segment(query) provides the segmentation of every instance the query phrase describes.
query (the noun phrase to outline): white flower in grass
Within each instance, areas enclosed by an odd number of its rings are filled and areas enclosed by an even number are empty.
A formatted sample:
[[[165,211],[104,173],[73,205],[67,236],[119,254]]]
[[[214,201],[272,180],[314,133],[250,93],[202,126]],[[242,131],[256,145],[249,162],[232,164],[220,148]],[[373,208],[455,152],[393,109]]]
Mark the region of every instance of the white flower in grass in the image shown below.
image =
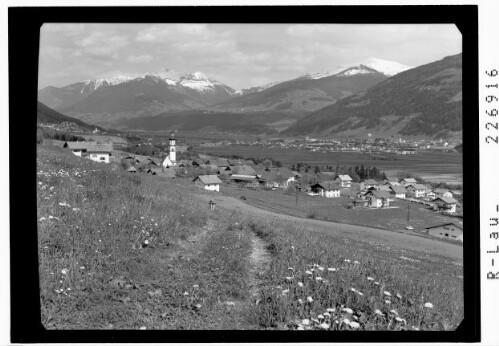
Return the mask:
[[[195,284],[194,283],[193,288],[198,289],[199,287],[199,285]]]
[[[394,309],[389,311],[391,312],[391,313],[398,316],[398,312]]]
[[[349,319],[347,318],[346,318],[342,320],[342,324],[343,323],[347,325],[350,325],[351,323]]]
[[[321,313],[320,315],[319,313],[318,318],[320,320],[324,319],[324,317]]]
[[[333,268],[331,267],[326,269],[330,272],[335,272],[336,270],[336,268]]]
[[[402,297],[398,292],[396,296],[396,297],[400,299],[402,299]]]
[[[327,308],[327,312],[330,313],[332,313],[336,310],[333,308]]]
[[[330,324],[326,323],[323,323],[319,325],[320,328],[324,330],[328,330],[330,328]]]
[[[332,316],[331,315],[329,312],[325,312],[324,311],[323,316],[328,318]]]
[[[288,267],[288,270],[294,271],[294,268],[290,267]]]
[[[385,300],[385,303],[389,305],[390,303],[391,305],[391,301],[389,300]]]
[[[352,316],[354,320],[358,320],[359,319],[358,316],[354,315],[352,315]]]
[[[298,302],[301,306],[303,303],[302,299],[298,299]]]
[[[351,291],[355,293],[357,290],[354,288],[350,288],[350,292]]]
[[[183,294],[184,296],[188,296],[189,294],[186,290]]]
[[[383,316],[383,313],[378,309],[377,308],[374,312],[376,315]]]
[[[49,219],[53,219],[53,216],[50,215],[48,218]]]
[[[62,269],[61,272],[63,275],[67,275],[68,271],[67,269]]]
[[[309,296],[308,295],[307,300],[310,304],[311,303],[313,302],[313,298]]]
[[[287,282],[288,281],[292,281],[293,279],[293,277],[289,277],[289,276],[285,278]]]
[[[83,270],[86,268],[83,266],[81,266],[80,269]]]
[[[361,296],[365,295],[361,292],[359,291],[358,291],[356,293]]]
[[[345,258],[344,262],[350,263],[351,261],[352,260],[346,259]]]
[[[428,302],[424,304],[425,309],[426,308],[433,309],[434,307],[432,303]]]
[[[396,321],[402,323],[407,324],[406,320],[397,316],[395,319]]]
[[[391,293],[387,291],[384,291],[384,295],[390,297],[391,295]]]
[[[313,275],[312,271],[308,270],[305,272],[307,275]]]
[[[306,326],[310,325],[310,321],[307,319],[303,319],[301,322],[302,325]]]
[[[324,267],[318,267],[319,272],[320,271],[324,271]]]
[[[289,289],[284,290],[282,291],[282,295],[284,296],[289,294]]]
[[[311,318],[312,321],[317,324],[320,324],[319,320],[315,319],[316,318]]]
[[[144,330],[148,329],[144,326],[140,327],[140,330]]]
[[[295,247],[293,246],[291,246],[291,248],[294,252]]]
[[[375,285],[379,285],[381,283],[377,282],[374,282]]]
[[[421,330],[420,329],[414,326],[411,326],[413,330],[417,331]]]
[[[350,327],[353,327],[351,328],[356,329],[360,327],[360,324],[357,322],[353,321],[350,323]]]
[[[299,287],[303,287],[305,285],[301,282],[297,282],[299,283],[297,284]]]
[[[373,281],[374,279],[371,277],[367,277],[368,282],[369,281]]]
[[[304,327],[300,325],[300,326],[297,327],[297,330],[304,330]]]
[[[318,281],[322,281],[322,277],[316,277],[315,280]]]
[[[41,217],[39,220],[39,221],[43,221],[47,219],[45,217]]]
[[[339,324],[339,321],[337,320],[335,320],[334,323]]]
[[[349,314],[353,314],[353,310],[349,308],[343,308],[342,311],[347,313]]]
[[[354,261],[354,264],[361,264],[357,261]]]

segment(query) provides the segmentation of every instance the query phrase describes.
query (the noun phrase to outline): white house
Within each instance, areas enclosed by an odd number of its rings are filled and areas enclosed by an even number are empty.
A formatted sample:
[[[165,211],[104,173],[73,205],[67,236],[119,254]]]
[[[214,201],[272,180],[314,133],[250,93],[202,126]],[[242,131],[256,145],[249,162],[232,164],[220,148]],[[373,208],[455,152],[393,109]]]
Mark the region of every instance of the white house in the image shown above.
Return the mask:
[[[413,184],[415,185],[411,185],[407,186],[407,189],[414,198],[422,198],[425,196],[427,188],[425,185],[421,184]]]
[[[406,187],[410,185],[418,184],[418,181],[416,179],[412,178],[405,178],[401,180],[401,184]]]
[[[112,145],[108,144],[99,144],[92,142],[66,142],[63,146],[64,148],[68,148],[77,156],[88,158],[94,161],[99,162],[109,163],[109,159],[112,151]]]
[[[384,191],[371,190],[368,194],[369,198],[369,206],[376,208],[388,207],[389,205],[390,199],[390,195],[388,192]]]
[[[313,185],[310,186],[312,192],[317,194],[323,197],[330,198],[340,197],[341,193],[341,188],[333,182],[331,181],[327,181],[325,182],[317,183]]]
[[[398,198],[406,198],[407,190],[402,186],[393,186],[389,189],[391,189],[393,195]]]
[[[437,188],[432,191],[436,194],[436,196],[440,197],[444,197],[453,198],[453,194],[448,190],[443,188]]]
[[[339,184],[341,187],[345,187],[347,188],[351,187],[352,178],[348,175],[338,175],[338,176],[335,180],[335,182]]]
[[[222,182],[216,175],[201,175],[197,177],[192,181],[197,185],[207,190],[215,191],[219,192],[220,186]]]
[[[166,156],[166,157],[163,162],[162,165],[164,168],[168,168],[174,166],[173,162],[171,161],[169,156]]]
[[[429,235],[441,238],[445,238],[454,240],[463,241],[463,229],[460,225],[452,223],[442,224],[425,228]]]
[[[377,186],[380,183],[373,179],[367,179],[363,181],[362,181],[360,185],[360,190],[363,191],[369,189],[369,188]]]
[[[438,206],[439,210],[450,213],[455,213],[456,211],[456,207],[458,202],[454,198],[444,197],[437,197],[436,199],[431,202],[435,203]]]

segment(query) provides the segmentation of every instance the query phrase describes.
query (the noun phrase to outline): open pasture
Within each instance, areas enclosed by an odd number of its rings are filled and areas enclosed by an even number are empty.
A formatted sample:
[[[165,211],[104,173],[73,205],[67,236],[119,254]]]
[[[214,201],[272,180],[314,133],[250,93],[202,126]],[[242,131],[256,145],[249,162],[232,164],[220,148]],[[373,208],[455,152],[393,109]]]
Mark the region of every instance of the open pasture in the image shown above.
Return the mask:
[[[280,148],[269,148],[258,146],[251,146],[233,145],[235,146],[211,147],[195,147],[194,150],[200,153],[204,153],[216,156],[222,156],[239,155],[245,157],[251,157],[258,158],[271,157],[279,161],[286,166],[290,166],[298,162],[307,163],[311,165],[330,165],[334,167],[337,165],[354,166],[364,164],[364,166],[375,166],[389,174],[394,174],[400,171],[406,172],[423,178],[427,178],[432,181],[441,181],[458,183],[462,183],[462,155],[457,153],[435,152],[426,152],[415,155],[377,155],[365,153],[353,153],[339,152],[327,153],[313,152],[292,148],[288,149]]]

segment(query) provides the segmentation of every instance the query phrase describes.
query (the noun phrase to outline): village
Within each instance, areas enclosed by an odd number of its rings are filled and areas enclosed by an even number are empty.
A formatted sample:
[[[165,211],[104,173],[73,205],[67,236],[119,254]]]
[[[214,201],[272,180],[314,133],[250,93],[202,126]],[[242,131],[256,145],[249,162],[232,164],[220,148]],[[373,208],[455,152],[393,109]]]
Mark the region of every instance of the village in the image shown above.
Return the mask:
[[[339,174],[335,172],[322,172],[311,177],[309,173],[284,167],[273,167],[271,162],[256,163],[250,160],[221,158],[203,155],[193,159],[177,159],[177,150],[175,134],[171,132],[169,140],[168,156],[158,157],[131,154],[115,150],[111,144],[103,144],[92,142],[66,142],[63,146],[78,156],[85,157],[94,161],[106,163],[116,163],[129,173],[142,173],[172,179],[190,179],[192,183],[202,189],[219,193],[234,191],[234,187],[248,191],[272,191],[275,195],[282,193],[289,195],[294,193],[298,202],[298,195],[322,200],[341,199],[341,207],[356,210],[381,210],[406,208],[399,203],[406,202],[446,217],[448,222],[443,223],[427,221],[424,228],[415,228],[407,217],[405,230],[424,233],[434,237],[463,241],[462,216],[462,190],[437,187],[421,182],[414,178],[401,178],[383,175],[383,179],[364,179],[356,182],[347,174]],[[335,212],[332,204],[330,214]],[[246,200],[246,196],[242,194],[241,199]],[[406,213],[410,213],[408,204]],[[315,213],[311,210],[311,216]]]

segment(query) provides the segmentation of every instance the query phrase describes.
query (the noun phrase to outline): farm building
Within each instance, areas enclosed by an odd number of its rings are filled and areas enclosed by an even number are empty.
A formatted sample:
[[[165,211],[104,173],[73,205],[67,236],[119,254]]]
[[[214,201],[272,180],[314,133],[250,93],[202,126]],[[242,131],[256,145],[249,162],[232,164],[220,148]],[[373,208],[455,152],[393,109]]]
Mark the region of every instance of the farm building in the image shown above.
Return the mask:
[[[400,198],[406,198],[407,191],[404,186],[392,186],[391,189],[392,192],[395,197]]]
[[[456,211],[456,207],[458,202],[454,198],[448,197],[437,197],[436,199],[431,202],[435,203],[438,206],[439,210],[450,213],[455,213]]]
[[[448,190],[443,188],[437,188],[432,191],[436,194],[437,197],[448,197],[452,198],[453,197],[452,193]]]
[[[432,226],[425,228],[429,235],[441,238],[445,238],[454,240],[463,241],[463,229],[460,225],[453,223],[444,224]]]
[[[242,175],[233,174],[230,178],[233,182],[240,184],[246,187],[255,187],[255,188],[259,186],[259,181],[257,177],[256,176]]]
[[[406,187],[410,185],[418,184],[418,181],[416,179],[412,178],[405,178],[400,181],[400,182],[402,185]]]
[[[393,186],[400,185],[401,185],[398,178],[396,177],[387,177],[383,180],[383,184],[387,184],[391,183]]]
[[[230,167],[230,171],[231,170],[233,174],[240,175],[256,176],[258,174],[257,173],[254,168],[248,165],[242,165],[240,166],[234,166]]]
[[[163,160],[162,165],[164,168],[168,168],[174,166],[173,162],[171,161],[169,156],[165,156],[167,157]]]
[[[283,167],[278,168],[268,168],[258,173],[259,182],[267,187],[275,187],[288,188],[290,182],[296,181],[295,175],[290,169]]]
[[[111,155],[112,145],[108,144],[99,144],[92,142],[67,142],[62,146],[65,148],[69,148],[76,156],[85,157],[97,162],[109,163],[109,159]]]
[[[389,205],[390,199],[390,195],[388,192],[384,191],[377,191],[373,190],[368,194],[369,200],[369,206],[376,208],[388,207]]]
[[[357,199],[352,201],[352,205],[353,209],[356,209],[362,207],[367,207],[369,202],[368,200],[364,199]]]
[[[218,167],[219,168],[226,168],[230,166],[229,161],[226,159],[211,159],[206,162],[207,165],[214,165]]]
[[[434,200],[436,198],[436,194],[432,191],[430,190],[428,191],[427,189],[426,194],[426,199],[430,200]]]
[[[366,190],[372,187],[374,187],[380,183],[373,179],[366,179],[360,183],[360,190]]]
[[[411,185],[407,186],[407,190],[411,195],[412,197],[417,198],[422,198],[425,196],[427,188],[425,185],[421,184],[413,184],[415,185]]]
[[[310,186],[312,192],[318,194],[323,197],[329,198],[340,197],[341,193],[341,187],[337,185],[334,181],[324,181],[326,182],[317,183],[313,185]]]
[[[192,181],[196,184],[195,185],[203,188],[207,190],[216,191],[218,192],[220,188],[220,184],[223,182],[215,175],[201,175],[197,177]]]
[[[338,176],[335,180],[335,182],[339,184],[341,187],[345,187],[347,188],[351,187],[352,178],[348,175],[338,175]]]

